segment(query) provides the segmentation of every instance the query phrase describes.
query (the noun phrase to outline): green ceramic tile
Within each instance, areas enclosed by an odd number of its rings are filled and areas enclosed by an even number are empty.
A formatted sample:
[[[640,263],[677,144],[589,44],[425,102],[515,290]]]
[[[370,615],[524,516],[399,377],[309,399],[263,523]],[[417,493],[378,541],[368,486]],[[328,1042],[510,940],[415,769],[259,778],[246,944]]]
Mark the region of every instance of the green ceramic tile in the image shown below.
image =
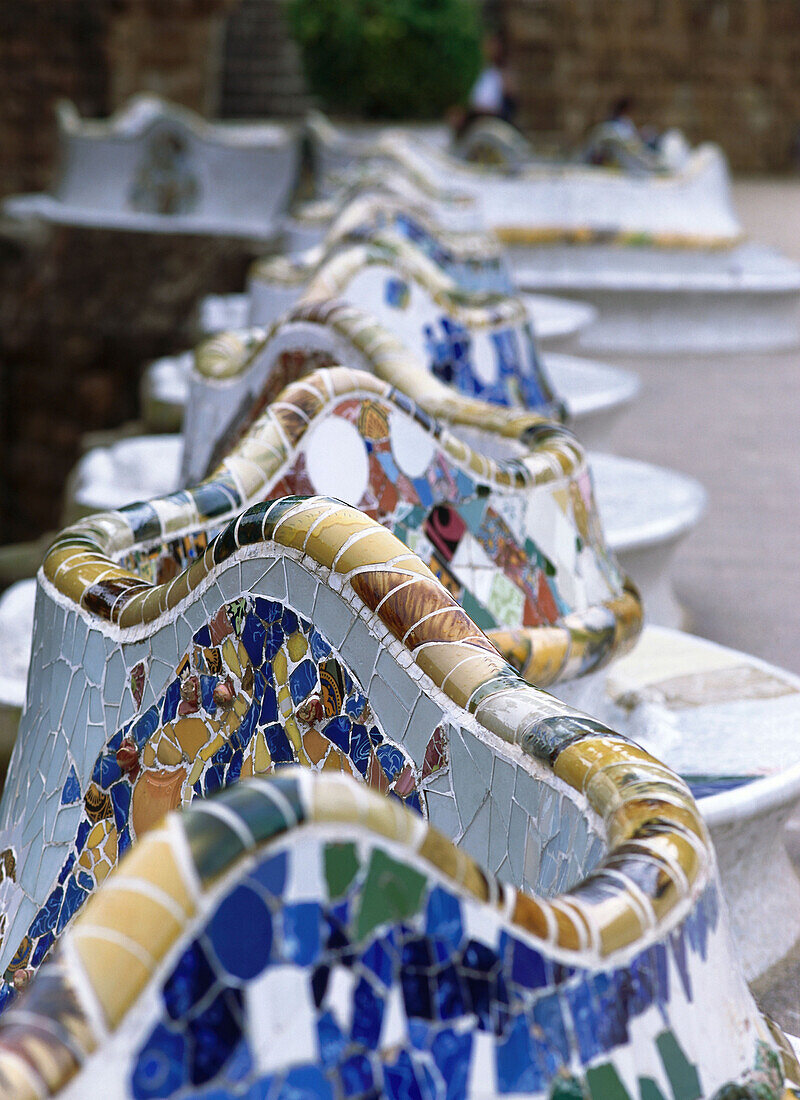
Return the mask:
[[[363,889],[361,907],[357,918],[356,937],[360,940],[381,923],[400,920],[410,917],[418,910],[425,883],[425,877],[403,863],[395,861],[380,850],[375,850],[372,855]]]
[[[483,605],[476,600],[473,594],[465,589],[462,598],[462,605],[467,614],[482,630],[489,630],[494,628],[498,625],[496,621]]]
[[[656,1081],[648,1077],[638,1078],[640,1100],[666,1100]]]
[[[329,895],[330,899],[337,899],[344,895],[353,879],[358,872],[359,864],[354,843],[329,844],[325,850],[325,872]]]
[[[656,1044],[673,1093],[674,1100],[700,1100],[702,1092],[698,1075],[696,1068],[687,1059],[672,1031],[664,1031],[656,1039]]]
[[[592,1100],[631,1100],[630,1096],[613,1065],[609,1063],[586,1070],[586,1077]]]
[[[245,850],[241,837],[228,824],[198,808],[191,808],[184,813],[183,826],[189,843],[192,859],[201,882],[206,885],[229,867]]]

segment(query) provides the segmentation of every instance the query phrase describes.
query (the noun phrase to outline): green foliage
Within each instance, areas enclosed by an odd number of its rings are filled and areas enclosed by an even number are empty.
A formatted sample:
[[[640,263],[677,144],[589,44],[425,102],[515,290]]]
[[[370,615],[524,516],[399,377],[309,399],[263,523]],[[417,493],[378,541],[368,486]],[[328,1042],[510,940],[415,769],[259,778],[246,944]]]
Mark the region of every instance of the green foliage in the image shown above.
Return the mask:
[[[369,118],[436,119],[449,107],[464,101],[481,67],[481,28],[477,0],[286,0],[289,25],[300,46],[309,87],[327,110]]]

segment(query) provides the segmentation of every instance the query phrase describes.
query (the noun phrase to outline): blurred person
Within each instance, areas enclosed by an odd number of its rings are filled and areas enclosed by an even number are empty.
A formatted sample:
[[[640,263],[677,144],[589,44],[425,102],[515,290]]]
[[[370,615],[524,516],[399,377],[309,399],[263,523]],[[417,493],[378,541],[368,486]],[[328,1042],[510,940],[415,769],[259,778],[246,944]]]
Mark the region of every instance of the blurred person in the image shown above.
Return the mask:
[[[468,105],[474,116],[485,115],[498,117],[512,124],[517,111],[517,103],[512,75],[508,66],[508,49],[506,37],[498,31],[485,34],[483,42],[484,67],[473,86],[469,96]]]
[[[595,127],[590,135],[582,158],[592,164],[617,167],[632,173],[662,171],[666,167],[659,153],[660,135],[651,127],[640,130],[634,119],[634,100],[625,94],[614,101],[605,120]]]
[[[514,77],[508,65],[508,43],[505,35],[499,31],[491,31],[484,35],[482,46],[484,66],[470,91],[466,107],[451,108],[447,116],[458,140],[475,120],[482,117],[495,117],[513,125],[518,107]]]

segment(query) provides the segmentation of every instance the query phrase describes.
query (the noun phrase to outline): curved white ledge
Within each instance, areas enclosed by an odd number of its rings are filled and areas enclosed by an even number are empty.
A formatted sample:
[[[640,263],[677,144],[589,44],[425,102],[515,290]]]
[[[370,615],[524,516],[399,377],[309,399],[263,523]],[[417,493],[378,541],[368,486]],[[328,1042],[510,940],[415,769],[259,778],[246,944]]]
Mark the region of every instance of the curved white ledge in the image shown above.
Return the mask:
[[[14,218],[34,218],[54,225],[138,232],[207,236],[224,236],[257,241],[265,244],[277,241],[282,231],[282,219],[268,219],[208,218],[203,216],[158,214],[105,210],[100,207],[85,207],[66,204],[47,194],[11,196],[2,203],[3,213]]]
[[[548,295],[523,293],[520,295],[532,320],[537,339],[540,343],[567,338],[581,331],[597,319],[597,309],[589,303],[560,298]]]
[[[687,533],[698,523],[706,509],[707,495],[701,484],[693,478],[673,470],[628,458],[593,452],[590,457],[598,504],[608,542],[617,554],[639,549],[675,539]]]
[[[630,371],[586,358],[546,351],[542,356],[546,370],[550,377],[556,390],[565,402],[570,418],[576,421],[578,434],[582,431],[581,421],[600,412],[619,408],[633,401],[640,394],[641,382],[637,375]]]

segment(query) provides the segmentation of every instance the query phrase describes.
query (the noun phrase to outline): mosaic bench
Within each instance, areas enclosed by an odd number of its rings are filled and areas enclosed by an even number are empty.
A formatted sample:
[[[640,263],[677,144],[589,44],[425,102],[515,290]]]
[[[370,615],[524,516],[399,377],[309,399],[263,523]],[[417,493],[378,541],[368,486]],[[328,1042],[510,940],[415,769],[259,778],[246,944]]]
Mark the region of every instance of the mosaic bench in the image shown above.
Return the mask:
[[[800,266],[772,249],[745,240],[731,203],[727,164],[719,149],[707,145],[691,152],[678,172],[639,176],[603,167],[535,165],[517,172],[466,163],[429,144],[388,131],[372,145],[372,156],[356,155],[352,168],[333,171],[319,185],[326,194],[334,194],[352,180],[406,175],[416,194],[435,194],[443,182],[471,195],[507,250],[516,283],[524,290],[557,294],[588,301],[599,309],[597,320],[582,334],[581,345],[593,350],[635,352],[697,352],[766,349],[794,346],[800,337],[796,318],[800,283]]]
[[[67,486],[65,512],[69,521],[92,512],[122,506],[132,501],[166,493],[182,485],[198,480],[201,475],[190,469],[180,475],[181,455],[184,445],[179,436],[162,435],[127,438],[107,447],[95,448],[84,455],[70,475]],[[19,655],[9,670],[8,684],[0,683],[0,705],[8,711],[10,732],[15,730],[19,712],[19,697],[23,694],[30,650],[30,625],[26,619],[25,629],[11,631],[8,636],[9,643]],[[289,375],[283,374],[280,385],[289,380]],[[295,373],[299,373],[302,364],[295,362]],[[3,611],[3,598],[0,596],[0,619]],[[218,448],[220,456],[225,446]],[[27,583],[30,590],[33,585],[32,581]]]
[[[555,311],[556,330],[576,320],[565,317],[564,306],[550,299],[537,303],[536,296],[498,295],[493,292],[465,291],[424,247],[394,231],[373,231],[361,245],[352,241],[335,244],[313,266],[286,256],[260,264],[251,281],[249,324],[273,324],[304,296],[342,297],[373,314],[436,371],[445,369],[431,349],[432,334],[442,329],[440,339],[452,346],[459,342],[467,351],[461,364],[454,364],[454,384],[479,396],[490,389],[501,403],[521,403],[553,411],[555,407],[548,391],[555,393],[570,415],[578,414],[582,436],[589,431],[596,442],[608,435],[615,420],[638,392],[638,380],[627,372],[552,351],[541,354],[536,313]],[[203,327],[212,326],[212,330],[241,327],[233,317],[232,324],[224,325],[217,306],[227,298],[207,300]],[[579,310],[581,324],[590,320],[581,306],[566,305],[567,311]],[[386,289],[396,287],[400,298],[390,300]],[[528,376],[538,376],[534,390],[527,382]],[[349,267],[349,279],[343,270],[349,262],[362,270]],[[337,292],[327,294],[327,279]]]
[[[410,266],[418,253],[431,263],[417,266],[413,278],[435,293],[492,292],[521,298],[532,322],[537,345],[555,339],[561,343],[594,320],[594,311],[587,304],[534,295],[517,295],[498,243],[484,234],[450,234],[439,231],[423,211],[415,211],[402,202],[366,196],[351,203],[334,222],[320,245],[303,253],[267,258],[252,267],[247,298],[240,296],[210,296],[201,307],[201,329],[207,333],[254,324],[271,325],[305,293],[307,286],[336,251],[359,241],[380,243],[382,233],[390,245],[398,237],[409,242],[404,253]],[[638,392],[638,381],[627,372],[551,352],[543,357],[546,369],[570,414],[581,419],[582,438],[594,445],[607,434],[620,411]]]
[[[480,290],[511,294],[516,291],[501,245],[493,235],[485,233],[452,233],[440,229],[424,205],[414,206],[394,195],[365,194],[355,198],[326,226],[319,244],[302,252],[258,261],[252,267],[248,289],[250,300],[243,305],[239,296],[212,297],[205,312],[216,309],[216,317],[225,302],[228,308],[246,311],[232,320],[228,314],[220,322],[209,316],[207,321],[212,331],[273,322],[286,309],[293,305],[316,269],[333,250],[354,239],[364,239],[377,232],[390,230],[412,241],[463,290]],[[532,314],[537,338],[542,341],[566,340],[595,319],[593,309],[585,304],[539,295],[526,295],[526,304]]]
[[[603,856],[560,892],[528,893],[499,882],[416,815],[351,780],[291,767],[272,779],[249,779],[164,821],[130,851],[70,927],[21,1003],[0,1020],[0,1087],[18,1100],[82,1098],[101,1087],[105,1096],[141,1099],[198,1096],[333,1100],[337,1097],[436,1100],[480,1100],[509,1095],[571,1100],[697,1100],[701,1097],[788,1100],[797,1096],[798,1066],[785,1037],[759,1014],[731,956],[711,852],[701,823],[680,785],[661,766],[618,739],[564,720],[557,732],[544,721],[521,752],[538,773],[530,788],[555,797],[560,813],[609,833]],[[658,809],[642,812],[630,782],[659,791]],[[619,934],[626,913],[639,933]],[[609,790],[619,791],[616,809],[609,808]]]
[[[685,783],[642,749],[521,680],[418,557],[369,517],[332,499],[289,497],[236,512],[234,476],[248,469],[244,444],[216,478],[186,494],[87,519],[58,538],[40,575],[35,664],[30,693],[42,706],[28,721],[0,808],[4,834],[2,997],[10,1009],[0,1022],[0,1085],[10,1097],[81,1097],[100,1084],[108,1096],[319,1096],[456,1097],[531,1096],[693,1100],[717,1094],[788,1100],[798,1072],[784,1037],[761,1017],[737,967],[708,833]],[[166,583],[153,585],[123,563],[145,539],[182,541],[209,505],[235,517],[194,561]],[[269,415],[286,430],[304,431],[287,402]]]
[[[628,702],[613,712],[616,727],[655,746],[661,754],[686,747],[693,764],[687,767],[684,756],[675,758],[708,804],[725,874],[724,879],[747,972],[753,976],[784,955],[800,935],[799,883],[790,869],[786,878],[770,876],[771,863],[741,859],[740,852],[750,833],[759,832],[761,845],[774,848],[775,859],[788,866],[782,844],[782,826],[798,799],[797,755],[791,750],[800,721],[800,698],[797,677],[738,652],[722,663],[739,669],[699,678],[688,705],[668,700],[663,706],[652,692],[628,695],[617,687],[624,672],[598,673],[588,691],[588,712],[621,694]],[[384,378],[485,453],[503,460],[527,461],[531,438],[536,439],[537,420],[514,411],[480,405],[442,391],[429,376],[407,375],[402,354],[381,360]],[[217,377],[223,399],[216,399],[216,410],[237,407],[226,391],[225,377],[238,378],[243,364],[257,365],[260,356],[268,379],[255,408],[263,408],[277,397],[279,386],[307,368],[309,350],[312,363],[321,364],[314,352],[326,352],[322,362],[353,359],[352,346],[309,327],[298,342],[296,334],[284,334],[270,351],[270,340],[249,345],[231,334],[212,342],[199,354],[209,377]],[[720,647],[684,634],[665,635],[648,628],[649,681],[670,680],[670,668],[719,668]],[[309,481],[307,469],[299,482],[293,476],[281,483],[282,492],[336,491],[339,496],[351,488],[320,458]],[[545,685],[540,668],[527,662],[531,637],[513,633],[491,637],[530,680]],[[759,893],[772,897],[782,919],[766,926],[753,921],[753,900]],[[359,329],[361,314],[333,306],[333,327],[340,338]],[[743,769],[740,756],[752,743],[741,731],[765,730],[758,740],[766,750]],[[486,618],[486,607],[477,608],[472,597],[468,608],[482,627],[492,630],[500,620]],[[374,362],[382,359],[374,339],[365,339],[360,347],[369,347]],[[320,321],[315,306],[304,307],[306,317]],[[742,788],[733,796],[720,796],[731,784]],[[349,465],[356,466],[359,446],[355,441]],[[368,499],[355,497],[350,502],[369,508]],[[397,531],[407,540],[412,538],[408,526]],[[333,480],[314,481],[320,472]],[[443,565],[452,581],[452,566]],[[568,573],[572,566],[566,561],[562,570]],[[776,728],[781,736],[765,736]]]
[[[248,712],[248,752],[255,745],[253,700],[263,687],[252,647],[262,643],[271,606],[249,626],[241,644],[230,639],[224,608],[240,598],[213,586],[220,621],[198,620],[203,608],[190,598],[213,554],[221,554],[225,536],[208,549],[212,537],[249,504],[299,489],[318,470],[334,484],[333,452],[339,457],[337,490],[351,495],[413,542],[421,519],[412,512],[430,510],[428,550],[416,536],[417,549],[440,571],[429,540],[448,540],[450,520],[475,524],[487,508],[487,538],[496,542],[495,555],[527,553],[501,516],[513,486],[540,485],[526,545],[571,531],[565,549],[554,543],[550,556],[511,585],[498,563],[463,588],[462,599],[489,625],[509,622],[509,601],[525,603],[519,622],[548,623],[536,644],[542,682],[588,670],[632,643],[640,626],[638,602],[609,558],[592,518],[591,488],[582,452],[564,430],[550,426],[530,448],[527,462],[496,463],[476,454],[376,377],[342,368],[317,372],[284,391],[209,480],[193,489],[86,518],[57,539],[38,578],[37,607],[26,706],[0,809],[0,851],[8,850],[15,874],[0,881],[3,945],[0,949],[0,975],[18,958],[38,964],[60,913],[81,901],[110,858],[146,827],[149,815],[214,787],[231,761],[231,738]],[[314,592],[291,604],[306,624],[296,639],[286,624],[269,635],[288,639],[275,706],[305,701],[312,687],[295,696],[306,679],[328,643],[310,636]],[[393,782],[402,771],[405,796],[414,798],[431,731],[417,761],[389,753]],[[350,699],[349,677],[368,675],[363,653],[353,652],[346,676],[331,665],[331,690]],[[411,551],[359,512],[344,545],[360,544],[359,523],[392,539],[387,545],[418,561]],[[374,708],[380,727],[400,721],[399,702],[387,696],[384,714],[377,686]],[[283,759],[289,743],[275,741],[259,760]],[[167,613],[166,599],[190,601],[183,619]],[[514,415],[497,409],[505,431],[519,433]],[[276,577],[293,573],[283,551]],[[394,486],[396,460],[410,470]],[[406,722],[415,703],[401,691]],[[234,573],[265,573],[263,562]],[[98,579],[86,593],[77,589],[90,575]],[[340,652],[347,661],[359,631]],[[372,462],[367,464],[364,439],[372,440]],[[477,843],[489,839],[482,829],[469,834]],[[376,646],[364,641],[365,652],[376,660]],[[152,628],[130,620],[141,612]]]
[[[80,119],[73,104],[64,101],[57,106],[62,165],[54,193],[18,196],[5,199],[4,212],[15,217],[36,217],[52,223],[135,230],[270,239],[277,233],[295,186],[299,163],[299,136],[291,125],[257,123],[209,123],[188,110],[149,94],[133,97],[121,110],[105,121]]]
[[[497,117],[480,116],[473,120],[453,143],[448,151],[454,156],[465,161],[515,171],[534,161],[535,157],[533,148],[528,140],[516,127]]]
[[[191,483],[205,474],[228,447],[231,424],[256,402],[270,400],[261,392],[267,377],[277,370],[269,389],[274,398],[282,385],[318,356],[374,372],[389,380],[444,420],[452,421],[456,390],[420,367],[431,359],[423,316],[417,316],[416,343],[409,348],[367,314],[336,300],[297,306],[267,334],[260,330],[220,337],[198,354],[184,425],[183,483]],[[656,621],[678,626],[682,613],[672,593],[670,569],[676,544],[702,518],[706,493],[693,479],[628,459],[600,457],[598,491],[611,510],[603,520],[609,544],[638,583],[634,568],[640,569]],[[481,313],[478,323],[463,310],[442,319],[434,302],[428,316],[447,327],[456,316],[470,326],[463,334],[451,332],[463,360],[474,364],[461,380],[467,388],[501,396],[511,405],[519,395],[514,368],[515,362],[529,385],[529,396],[551,389],[547,375],[542,371],[535,353],[524,312],[511,298],[501,300],[507,315],[502,322],[488,310]],[[354,301],[364,298],[366,285],[354,280],[347,285],[328,264],[320,273],[327,277],[312,288],[322,294],[333,282]],[[383,281],[397,279],[396,268],[376,262],[368,267],[372,300],[380,294]],[[469,406],[458,429],[467,436],[486,411]],[[637,495],[635,487],[643,482],[643,472],[650,475],[643,494]],[[354,259],[350,251],[337,255],[331,264]],[[476,349],[483,352],[484,362],[478,370],[477,350],[473,359],[473,337]],[[478,450],[491,446],[491,438],[479,440]],[[655,481],[659,495],[654,501],[648,495]],[[494,383],[488,384],[489,369],[497,370]],[[392,320],[391,307],[383,307],[383,317]],[[628,508],[617,506],[622,497]]]
[[[419,189],[433,193],[444,188],[455,188],[472,196],[484,214],[488,226],[502,237],[522,226],[556,238],[559,234],[596,235],[605,239],[614,234],[659,235],[710,246],[738,241],[742,230],[731,205],[728,167],[721,149],[708,143],[688,153],[682,168],[664,175],[642,175],[603,167],[564,163],[532,164],[515,171],[463,161],[435,145],[388,129],[367,143],[348,137],[316,119],[307,120],[306,133],[312,145],[319,193],[328,193],[364,166],[406,174]]]
[[[317,194],[311,200],[295,202],[285,225],[288,238],[287,251],[294,253],[320,244],[331,225],[353,201],[367,197],[393,204],[398,203],[423,212],[445,232],[464,233],[484,233],[486,228],[479,204],[473,195],[436,184],[427,172],[416,173],[409,166],[372,159],[347,169],[339,179],[316,172],[315,179]]]

